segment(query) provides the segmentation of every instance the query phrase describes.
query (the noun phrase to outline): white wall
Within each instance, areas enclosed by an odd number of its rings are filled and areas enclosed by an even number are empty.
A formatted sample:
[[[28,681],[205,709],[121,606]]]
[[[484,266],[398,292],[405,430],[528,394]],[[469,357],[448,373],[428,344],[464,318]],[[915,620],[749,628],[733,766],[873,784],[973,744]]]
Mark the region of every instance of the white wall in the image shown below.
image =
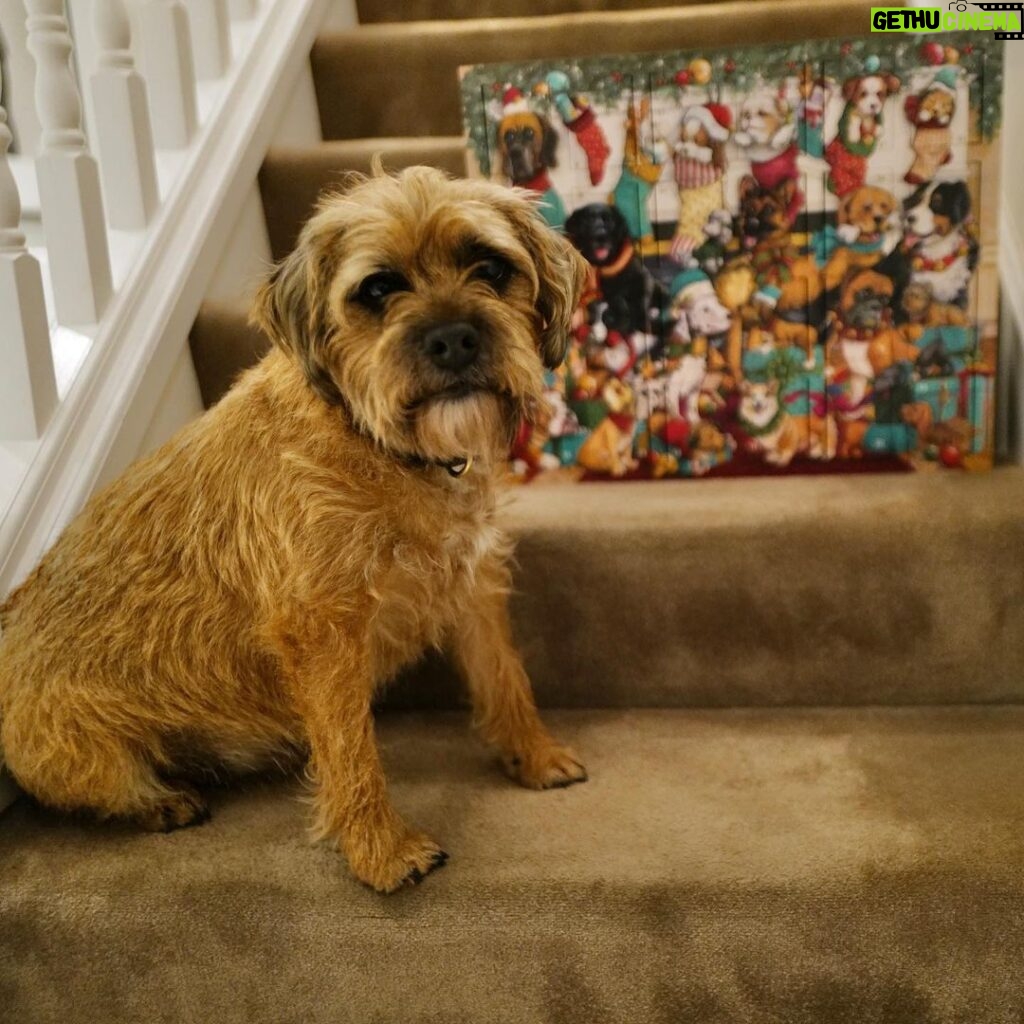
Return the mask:
[[[1024,162],[1024,108],[1018,100],[1024,93],[1024,41],[1006,42],[1005,79],[1002,134],[1002,193],[1003,213],[1000,224],[1000,263],[1002,294],[1002,312],[999,387],[997,410],[997,442],[1002,455],[1019,463],[1024,462],[1024,185],[1020,184]]]

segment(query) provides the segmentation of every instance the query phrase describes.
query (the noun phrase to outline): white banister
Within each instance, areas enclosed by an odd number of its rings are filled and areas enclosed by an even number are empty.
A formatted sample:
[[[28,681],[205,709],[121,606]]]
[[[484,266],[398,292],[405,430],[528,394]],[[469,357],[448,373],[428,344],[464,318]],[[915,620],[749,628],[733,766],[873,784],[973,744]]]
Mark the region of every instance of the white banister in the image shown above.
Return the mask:
[[[187,147],[195,134],[198,126],[196,87],[188,14],[180,0],[140,0],[137,12],[139,68],[146,83],[153,134],[158,149],[175,150]]]
[[[34,440],[40,436],[58,402],[48,324],[39,263],[26,251],[24,234],[20,230],[21,205],[15,182],[7,161],[7,153],[12,140],[4,108],[0,105],[0,312],[0,440]]]
[[[87,148],[81,125],[81,102],[70,62],[73,46],[62,0],[26,0],[28,47],[36,62],[36,105],[42,128],[40,151],[36,161],[42,217],[58,322],[65,325],[97,324],[112,293],[110,262],[97,165]]]
[[[224,75],[231,62],[230,22],[228,15],[227,0],[186,0],[195,66],[196,77],[201,81],[217,79]]]
[[[123,0],[94,0],[94,28],[99,51],[99,66],[90,82],[96,119],[96,138],[108,223],[113,229],[138,230],[146,227],[159,203],[154,147],[144,82],[135,69],[131,48],[131,28]]]

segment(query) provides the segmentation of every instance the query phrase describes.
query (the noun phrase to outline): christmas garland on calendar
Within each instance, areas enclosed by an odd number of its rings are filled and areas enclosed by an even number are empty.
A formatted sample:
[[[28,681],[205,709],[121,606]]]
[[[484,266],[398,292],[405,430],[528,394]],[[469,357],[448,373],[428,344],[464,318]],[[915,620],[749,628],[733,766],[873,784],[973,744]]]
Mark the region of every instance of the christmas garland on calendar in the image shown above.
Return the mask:
[[[798,74],[808,63],[838,80],[861,74],[867,61],[877,60],[885,70],[903,77],[923,67],[956,64],[967,77],[977,130],[983,140],[990,140],[1000,129],[1004,57],[1002,44],[974,31],[923,35],[871,36],[843,40],[815,40],[791,44],[721,49],[706,52],[678,51],[650,54],[623,54],[563,61],[548,59],[510,64],[477,65],[463,70],[462,85],[464,128],[482,171],[490,174],[494,124],[492,108],[510,86],[526,95],[537,95],[537,85],[548,80],[554,66],[567,79],[566,92],[585,96],[590,103],[605,107],[653,91],[700,89],[710,84],[745,91],[764,83],[774,83]]]

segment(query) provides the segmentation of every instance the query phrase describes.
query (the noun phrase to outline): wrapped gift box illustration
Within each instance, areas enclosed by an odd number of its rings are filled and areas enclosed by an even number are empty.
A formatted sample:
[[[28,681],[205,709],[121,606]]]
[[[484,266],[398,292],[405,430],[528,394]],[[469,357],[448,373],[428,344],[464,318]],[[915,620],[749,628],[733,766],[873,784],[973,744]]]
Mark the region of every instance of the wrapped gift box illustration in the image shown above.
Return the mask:
[[[519,434],[511,457],[517,477],[640,479],[766,473],[988,467],[993,453],[992,377],[997,351],[997,197],[1003,44],[980,32],[857,38],[704,52],[675,52],[461,68],[469,172],[534,192],[543,217],[571,240],[591,265],[591,279],[576,316],[572,347],[564,366],[548,377],[546,409]]]

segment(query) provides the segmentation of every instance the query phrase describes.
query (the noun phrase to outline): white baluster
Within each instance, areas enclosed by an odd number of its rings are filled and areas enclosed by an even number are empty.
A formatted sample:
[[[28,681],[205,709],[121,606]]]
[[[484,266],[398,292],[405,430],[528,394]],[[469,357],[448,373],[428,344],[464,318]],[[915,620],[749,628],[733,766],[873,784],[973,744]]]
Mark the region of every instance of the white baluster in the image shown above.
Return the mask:
[[[27,35],[25,25],[25,12],[23,0],[0,0],[0,48],[3,52],[4,72],[6,83],[3,100],[16,142],[19,156],[34,156],[38,151],[41,131],[34,101],[34,63],[27,49]]]
[[[39,263],[26,251],[24,236],[19,229],[21,209],[17,188],[7,160],[7,154],[12,138],[4,108],[0,105],[0,311],[0,440],[31,440],[40,436],[57,402],[52,353]]]
[[[230,10],[230,15],[232,20],[245,20],[255,16],[259,6],[258,0],[230,0],[229,6]]]
[[[141,0],[137,13],[140,70],[146,83],[154,139],[158,149],[182,149],[189,144],[198,126],[195,78],[188,15],[180,0]]]
[[[200,81],[217,79],[226,74],[231,62],[230,26],[226,0],[186,0],[195,66],[196,76]]]
[[[127,230],[139,230],[146,226],[158,206],[159,199],[153,145],[145,83],[135,70],[131,49],[131,29],[123,0],[94,0],[94,27],[99,51],[99,67],[90,82],[95,112],[97,146],[108,219],[110,227]]]
[[[28,46],[36,62],[36,105],[43,131],[36,165],[43,221],[58,321],[67,325],[92,324],[98,322],[113,290],[97,164],[87,149],[81,126],[81,103],[70,62],[73,45],[64,11],[64,0],[25,0],[27,12]]]

